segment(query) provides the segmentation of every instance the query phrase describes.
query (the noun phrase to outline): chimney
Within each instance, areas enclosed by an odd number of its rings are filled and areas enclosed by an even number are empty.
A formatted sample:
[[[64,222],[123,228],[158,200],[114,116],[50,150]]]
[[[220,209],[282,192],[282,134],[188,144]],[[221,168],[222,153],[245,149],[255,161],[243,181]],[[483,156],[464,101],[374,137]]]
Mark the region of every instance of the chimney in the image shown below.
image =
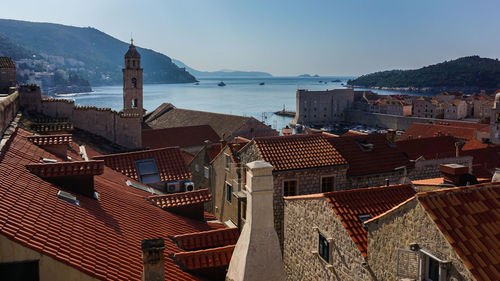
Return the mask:
[[[440,172],[443,174],[444,178],[444,182],[453,184],[457,186],[459,186],[463,185],[461,180],[464,176],[468,174],[469,170],[469,168],[463,165],[457,164],[441,164],[440,167]]]
[[[284,267],[278,237],[274,229],[273,206],[273,194],[274,192],[272,171],[273,167],[268,163],[264,161],[255,161],[247,164],[248,169],[247,174],[246,190],[243,191],[247,194],[247,203],[246,222],[235,247],[226,276],[226,280],[237,281],[255,281],[266,280],[285,281]]]
[[[58,135],[53,135],[33,136],[26,138],[31,142],[36,145],[41,147],[55,155],[60,157],[66,160],[67,158],[67,150],[68,146],[72,141],[72,134],[60,134]]]
[[[38,176],[56,185],[91,198],[97,199],[94,193],[94,176],[102,174],[104,169],[104,160],[93,160],[91,161],[59,162],[51,163],[35,163],[26,165],[26,168]]]
[[[396,131],[393,129],[389,129],[387,130],[387,134],[386,136],[388,140],[394,143],[395,141]]]
[[[143,262],[143,266],[142,281],[165,281],[164,254],[165,247],[163,238],[159,238],[157,239],[146,239],[141,241],[142,254]]]
[[[282,132],[283,136],[288,136],[292,135],[293,129],[291,128],[287,125],[286,127],[282,128]]]
[[[456,157],[460,157],[460,144],[459,142],[455,142],[456,152]]]

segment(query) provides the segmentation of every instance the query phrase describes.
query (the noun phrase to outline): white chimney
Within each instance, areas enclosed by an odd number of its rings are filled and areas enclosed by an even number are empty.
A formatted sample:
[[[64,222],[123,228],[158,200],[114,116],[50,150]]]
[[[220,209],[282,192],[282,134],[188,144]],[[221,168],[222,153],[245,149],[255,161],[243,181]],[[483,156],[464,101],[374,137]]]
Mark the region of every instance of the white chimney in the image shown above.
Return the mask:
[[[284,267],[278,237],[274,228],[273,207],[273,186],[272,165],[264,161],[255,161],[248,164],[246,190],[244,191],[247,195],[247,205],[246,222],[235,247],[226,277],[226,281],[259,281],[263,280],[284,281],[285,279]]]

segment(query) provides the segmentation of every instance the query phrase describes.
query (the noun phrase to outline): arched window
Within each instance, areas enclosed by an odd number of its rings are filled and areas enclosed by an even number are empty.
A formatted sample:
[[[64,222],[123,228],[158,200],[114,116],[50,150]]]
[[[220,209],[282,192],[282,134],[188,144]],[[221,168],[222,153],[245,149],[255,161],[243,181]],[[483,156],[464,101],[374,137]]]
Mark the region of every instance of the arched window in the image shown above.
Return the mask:
[[[137,79],[136,78],[132,78],[131,82],[132,84],[132,88],[137,88]]]
[[[131,61],[133,62],[133,67],[135,67],[135,60]]]
[[[137,99],[135,98],[133,99],[132,100],[132,108],[137,108]]]

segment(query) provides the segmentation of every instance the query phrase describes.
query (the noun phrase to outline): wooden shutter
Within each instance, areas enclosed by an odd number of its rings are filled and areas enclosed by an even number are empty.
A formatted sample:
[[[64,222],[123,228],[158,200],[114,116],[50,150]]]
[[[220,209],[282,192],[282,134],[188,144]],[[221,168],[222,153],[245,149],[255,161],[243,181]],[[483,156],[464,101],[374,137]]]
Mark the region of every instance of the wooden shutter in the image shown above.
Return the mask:
[[[406,278],[418,280],[419,276],[420,268],[420,254],[418,251],[414,251],[403,249],[397,249],[397,269],[396,276],[399,278]]]

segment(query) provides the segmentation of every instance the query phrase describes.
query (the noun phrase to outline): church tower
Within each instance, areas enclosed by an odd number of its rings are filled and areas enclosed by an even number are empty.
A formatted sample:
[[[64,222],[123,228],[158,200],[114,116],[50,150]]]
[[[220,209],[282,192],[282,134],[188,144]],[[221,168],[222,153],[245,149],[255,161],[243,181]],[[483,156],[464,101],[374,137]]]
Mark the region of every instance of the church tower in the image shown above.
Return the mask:
[[[140,65],[141,57],[139,53],[133,43],[131,39],[131,43],[127,52],[124,57],[125,59],[125,67],[123,70],[123,112],[129,114],[140,114],[141,117],[144,113],[143,106],[143,70]]]
[[[491,142],[496,144],[500,144],[500,92],[496,94],[493,107],[492,109],[490,123],[490,140]]]

